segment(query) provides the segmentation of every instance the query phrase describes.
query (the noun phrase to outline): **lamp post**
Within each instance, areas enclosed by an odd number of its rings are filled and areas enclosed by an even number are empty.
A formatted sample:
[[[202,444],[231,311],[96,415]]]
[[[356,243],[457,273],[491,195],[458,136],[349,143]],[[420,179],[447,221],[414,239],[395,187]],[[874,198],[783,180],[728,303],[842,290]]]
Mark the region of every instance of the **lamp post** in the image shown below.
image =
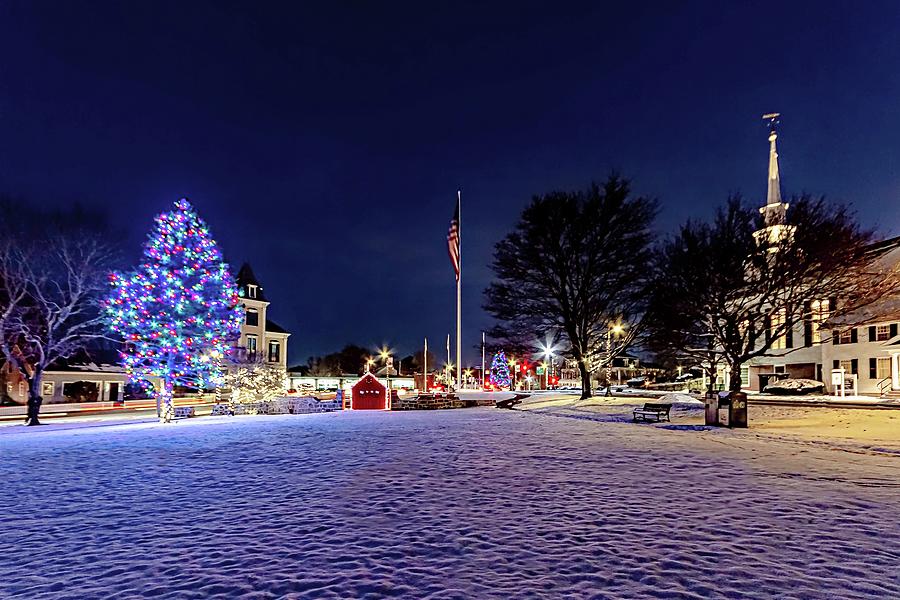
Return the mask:
[[[548,370],[548,364],[552,372],[554,352],[555,348],[546,344],[544,347],[543,345],[541,354],[544,356],[543,368],[545,372],[545,389],[549,389],[550,373]]]
[[[508,361],[509,367],[512,374],[510,385],[511,385],[511,391],[515,391],[516,387],[517,368],[517,364],[514,358],[511,357]]]
[[[611,396],[611,371],[612,349],[612,335],[613,333],[617,335],[621,334],[624,330],[621,324],[617,323],[615,325],[611,325],[608,329],[607,335],[607,339],[606,382],[607,383],[605,396]]]
[[[390,392],[391,388],[390,375],[391,366],[389,362],[391,356],[390,351],[387,347],[383,347],[380,352],[379,356],[383,361],[385,365],[386,377],[387,382],[388,398],[390,398]]]

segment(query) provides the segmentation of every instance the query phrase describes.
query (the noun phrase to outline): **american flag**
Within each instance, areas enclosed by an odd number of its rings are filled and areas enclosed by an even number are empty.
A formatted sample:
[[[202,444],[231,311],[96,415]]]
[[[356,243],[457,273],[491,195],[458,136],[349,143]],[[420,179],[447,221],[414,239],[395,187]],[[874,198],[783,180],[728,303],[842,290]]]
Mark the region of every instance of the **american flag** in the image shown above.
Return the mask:
[[[460,206],[459,208],[459,197],[454,215],[450,223],[447,238],[449,255],[456,275],[456,279],[459,280],[460,274],[460,241],[459,220]]]

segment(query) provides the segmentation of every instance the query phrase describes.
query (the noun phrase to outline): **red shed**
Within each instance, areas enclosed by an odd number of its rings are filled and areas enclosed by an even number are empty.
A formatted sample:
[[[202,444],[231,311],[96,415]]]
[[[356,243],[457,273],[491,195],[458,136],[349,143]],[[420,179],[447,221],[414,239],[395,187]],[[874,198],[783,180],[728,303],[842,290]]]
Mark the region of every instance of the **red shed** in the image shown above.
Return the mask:
[[[386,388],[370,373],[366,373],[357,383],[352,386],[351,403],[351,409],[358,410],[383,410],[391,408],[387,400]]]

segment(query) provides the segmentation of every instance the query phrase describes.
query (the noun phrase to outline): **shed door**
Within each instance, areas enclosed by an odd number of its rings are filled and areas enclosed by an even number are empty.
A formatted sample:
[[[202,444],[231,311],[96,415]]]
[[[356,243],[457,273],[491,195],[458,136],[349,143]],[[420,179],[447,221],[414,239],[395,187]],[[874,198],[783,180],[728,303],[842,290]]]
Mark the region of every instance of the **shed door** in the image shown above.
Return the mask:
[[[353,405],[353,409],[358,410],[383,410],[385,406],[384,392],[380,390],[360,389],[362,390],[354,390]]]

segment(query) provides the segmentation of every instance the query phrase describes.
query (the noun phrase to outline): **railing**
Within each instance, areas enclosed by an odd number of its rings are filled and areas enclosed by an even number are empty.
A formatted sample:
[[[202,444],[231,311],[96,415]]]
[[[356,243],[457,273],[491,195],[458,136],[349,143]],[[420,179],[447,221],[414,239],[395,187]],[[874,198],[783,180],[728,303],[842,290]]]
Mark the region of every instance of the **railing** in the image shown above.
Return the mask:
[[[892,379],[890,376],[881,380],[876,384],[878,388],[880,397],[886,396],[886,392],[891,390],[892,386]]]

